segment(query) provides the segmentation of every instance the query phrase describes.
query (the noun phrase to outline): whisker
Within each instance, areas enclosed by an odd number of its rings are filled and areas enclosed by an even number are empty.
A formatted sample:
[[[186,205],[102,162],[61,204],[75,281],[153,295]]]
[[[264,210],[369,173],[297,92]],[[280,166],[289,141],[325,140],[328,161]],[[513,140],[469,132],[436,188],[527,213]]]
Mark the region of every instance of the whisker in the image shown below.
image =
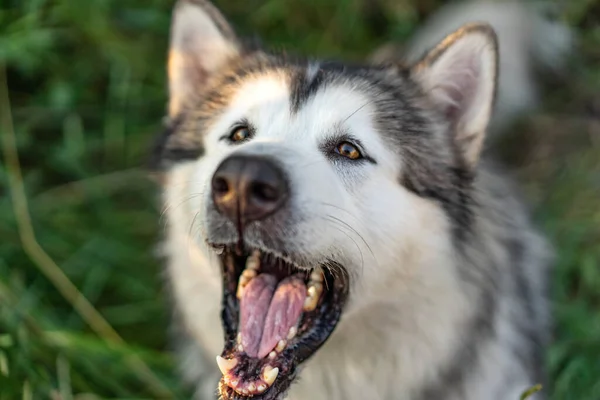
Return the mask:
[[[360,247],[356,241],[346,232],[341,229],[337,226],[336,226],[338,221],[334,220],[336,219],[331,219],[330,216],[322,217],[332,223],[332,227],[333,227],[346,236],[354,243],[361,256],[361,269],[365,268],[364,267],[364,256],[362,251]]]
[[[361,234],[354,228],[349,224],[342,220],[338,218],[328,214],[327,216],[335,220],[344,225],[358,236],[368,249],[374,259],[376,257],[375,256],[370,246]]]
[[[375,100],[370,100],[366,102],[354,111],[343,120],[342,123],[346,122],[349,119],[366,106],[374,101]]]
[[[353,214],[349,211],[341,207],[330,203],[319,201],[318,203],[322,205],[328,206],[336,209],[341,211],[345,213],[349,216],[353,218],[358,221],[358,218]]]

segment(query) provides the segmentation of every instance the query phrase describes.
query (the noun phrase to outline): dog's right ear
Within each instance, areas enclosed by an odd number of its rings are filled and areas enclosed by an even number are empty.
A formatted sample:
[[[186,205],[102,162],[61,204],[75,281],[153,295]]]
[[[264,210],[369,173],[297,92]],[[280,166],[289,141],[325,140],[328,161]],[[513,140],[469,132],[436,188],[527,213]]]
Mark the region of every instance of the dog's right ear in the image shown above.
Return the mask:
[[[227,62],[240,54],[240,45],[233,29],[216,7],[206,0],[179,0],[174,9],[172,18],[168,68],[169,92],[169,115],[172,117],[179,113],[183,104],[201,91],[212,74],[224,66]]]

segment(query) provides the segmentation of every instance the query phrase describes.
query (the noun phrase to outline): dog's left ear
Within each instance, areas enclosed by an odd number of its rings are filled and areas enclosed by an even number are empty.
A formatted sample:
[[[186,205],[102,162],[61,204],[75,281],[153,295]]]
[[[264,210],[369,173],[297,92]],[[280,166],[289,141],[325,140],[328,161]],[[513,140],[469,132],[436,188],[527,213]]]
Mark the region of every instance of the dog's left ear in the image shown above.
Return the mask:
[[[498,65],[498,49],[496,35],[492,27],[486,24],[468,24],[448,36],[411,68],[410,74],[421,86],[426,95],[448,124],[448,128],[468,167],[474,168],[478,161],[482,149],[486,131],[492,112],[495,97]]]
[[[181,109],[183,104],[196,94],[202,91],[207,81],[228,62],[239,55],[241,46],[231,26],[216,7],[206,0],[179,0],[175,6],[173,11],[168,66],[169,88],[169,115],[174,117]]]

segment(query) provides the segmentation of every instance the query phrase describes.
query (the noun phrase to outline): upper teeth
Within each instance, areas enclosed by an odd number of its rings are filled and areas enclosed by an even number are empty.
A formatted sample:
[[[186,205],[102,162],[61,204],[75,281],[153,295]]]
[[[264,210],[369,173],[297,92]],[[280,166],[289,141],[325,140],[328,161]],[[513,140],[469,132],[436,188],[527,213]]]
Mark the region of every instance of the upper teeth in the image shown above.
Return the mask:
[[[317,267],[311,272],[310,277],[310,281],[313,282],[323,282],[323,273],[321,268]]]
[[[247,258],[246,263],[246,267],[247,269],[251,269],[258,270],[260,266],[260,251],[258,250],[254,250],[252,254]]]
[[[242,275],[247,278],[249,279],[253,278],[257,275],[257,271],[253,269],[246,268],[243,272]]]
[[[243,271],[239,278],[237,291],[236,295],[238,299],[241,299],[244,289],[248,284],[257,274],[257,272],[260,266],[260,253],[257,249],[246,259],[246,267]]]
[[[307,296],[305,300],[303,310],[306,311],[313,311],[317,306],[320,297],[323,292],[323,280],[324,282],[323,273],[321,268],[315,268],[311,274],[310,279],[308,283]]]

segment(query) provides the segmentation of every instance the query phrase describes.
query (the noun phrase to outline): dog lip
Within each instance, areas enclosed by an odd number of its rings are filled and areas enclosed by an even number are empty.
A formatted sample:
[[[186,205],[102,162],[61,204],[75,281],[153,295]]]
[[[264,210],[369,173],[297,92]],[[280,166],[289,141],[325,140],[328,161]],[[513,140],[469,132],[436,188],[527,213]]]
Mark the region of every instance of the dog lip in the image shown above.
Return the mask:
[[[281,400],[296,377],[296,371],[299,366],[318,351],[323,344],[327,341],[339,322],[349,291],[349,279],[346,269],[330,260],[326,264],[336,266],[335,276],[327,269],[322,271],[325,289],[322,299],[316,308],[307,311],[300,317],[298,328],[286,346],[276,349],[263,359],[249,357],[238,343],[238,334],[240,330],[240,303],[237,296],[239,278],[244,270],[251,254],[257,253],[258,248],[238,254],[235,244],[208,243],[220,255],[222,270],[223,290],[221,316],[225,345],[220,357],[227,360],[236,359],[236,365],[230,373],[222,376],[218,388],[221,398],[225,400],[244,400],[251,397],[258,400]],[[239,385],[243,382],[247,385],[253,382],[259,382],[257,372],[267,366],[278,369],[279,373],[276,380],[261,393],[247,393],[241,390]],[[260,259],[265,269],[262,273],[275,274],[280,280],[293,274],[283,267],[288,260],[279,258],[270,251],[266,251],[266,259]],[[311,275],[307,273],[312,269],[303,267],[308,280]],[[293,272],[296,263],[289,263]]]
[[[320,263],[317,259],[310,262],[305,261],[309,259],[305,257],[299,257],[299,255],[273,248],[264,246],[261,244],[252,242],[244,238],[245,242],[241,247],[238,241],[218,242],[206,240],[207,246],[213,250],[219,256],[223,255],[226,249],[234,249],[237,255],[241,256],[244,249],[258,250],[262,253],[281,260],[291,265],[299,270],[304,270],[308,271],[312,268],[306,267],[307,264],[316,265],[327,264],[331,260],[322,260]]]

